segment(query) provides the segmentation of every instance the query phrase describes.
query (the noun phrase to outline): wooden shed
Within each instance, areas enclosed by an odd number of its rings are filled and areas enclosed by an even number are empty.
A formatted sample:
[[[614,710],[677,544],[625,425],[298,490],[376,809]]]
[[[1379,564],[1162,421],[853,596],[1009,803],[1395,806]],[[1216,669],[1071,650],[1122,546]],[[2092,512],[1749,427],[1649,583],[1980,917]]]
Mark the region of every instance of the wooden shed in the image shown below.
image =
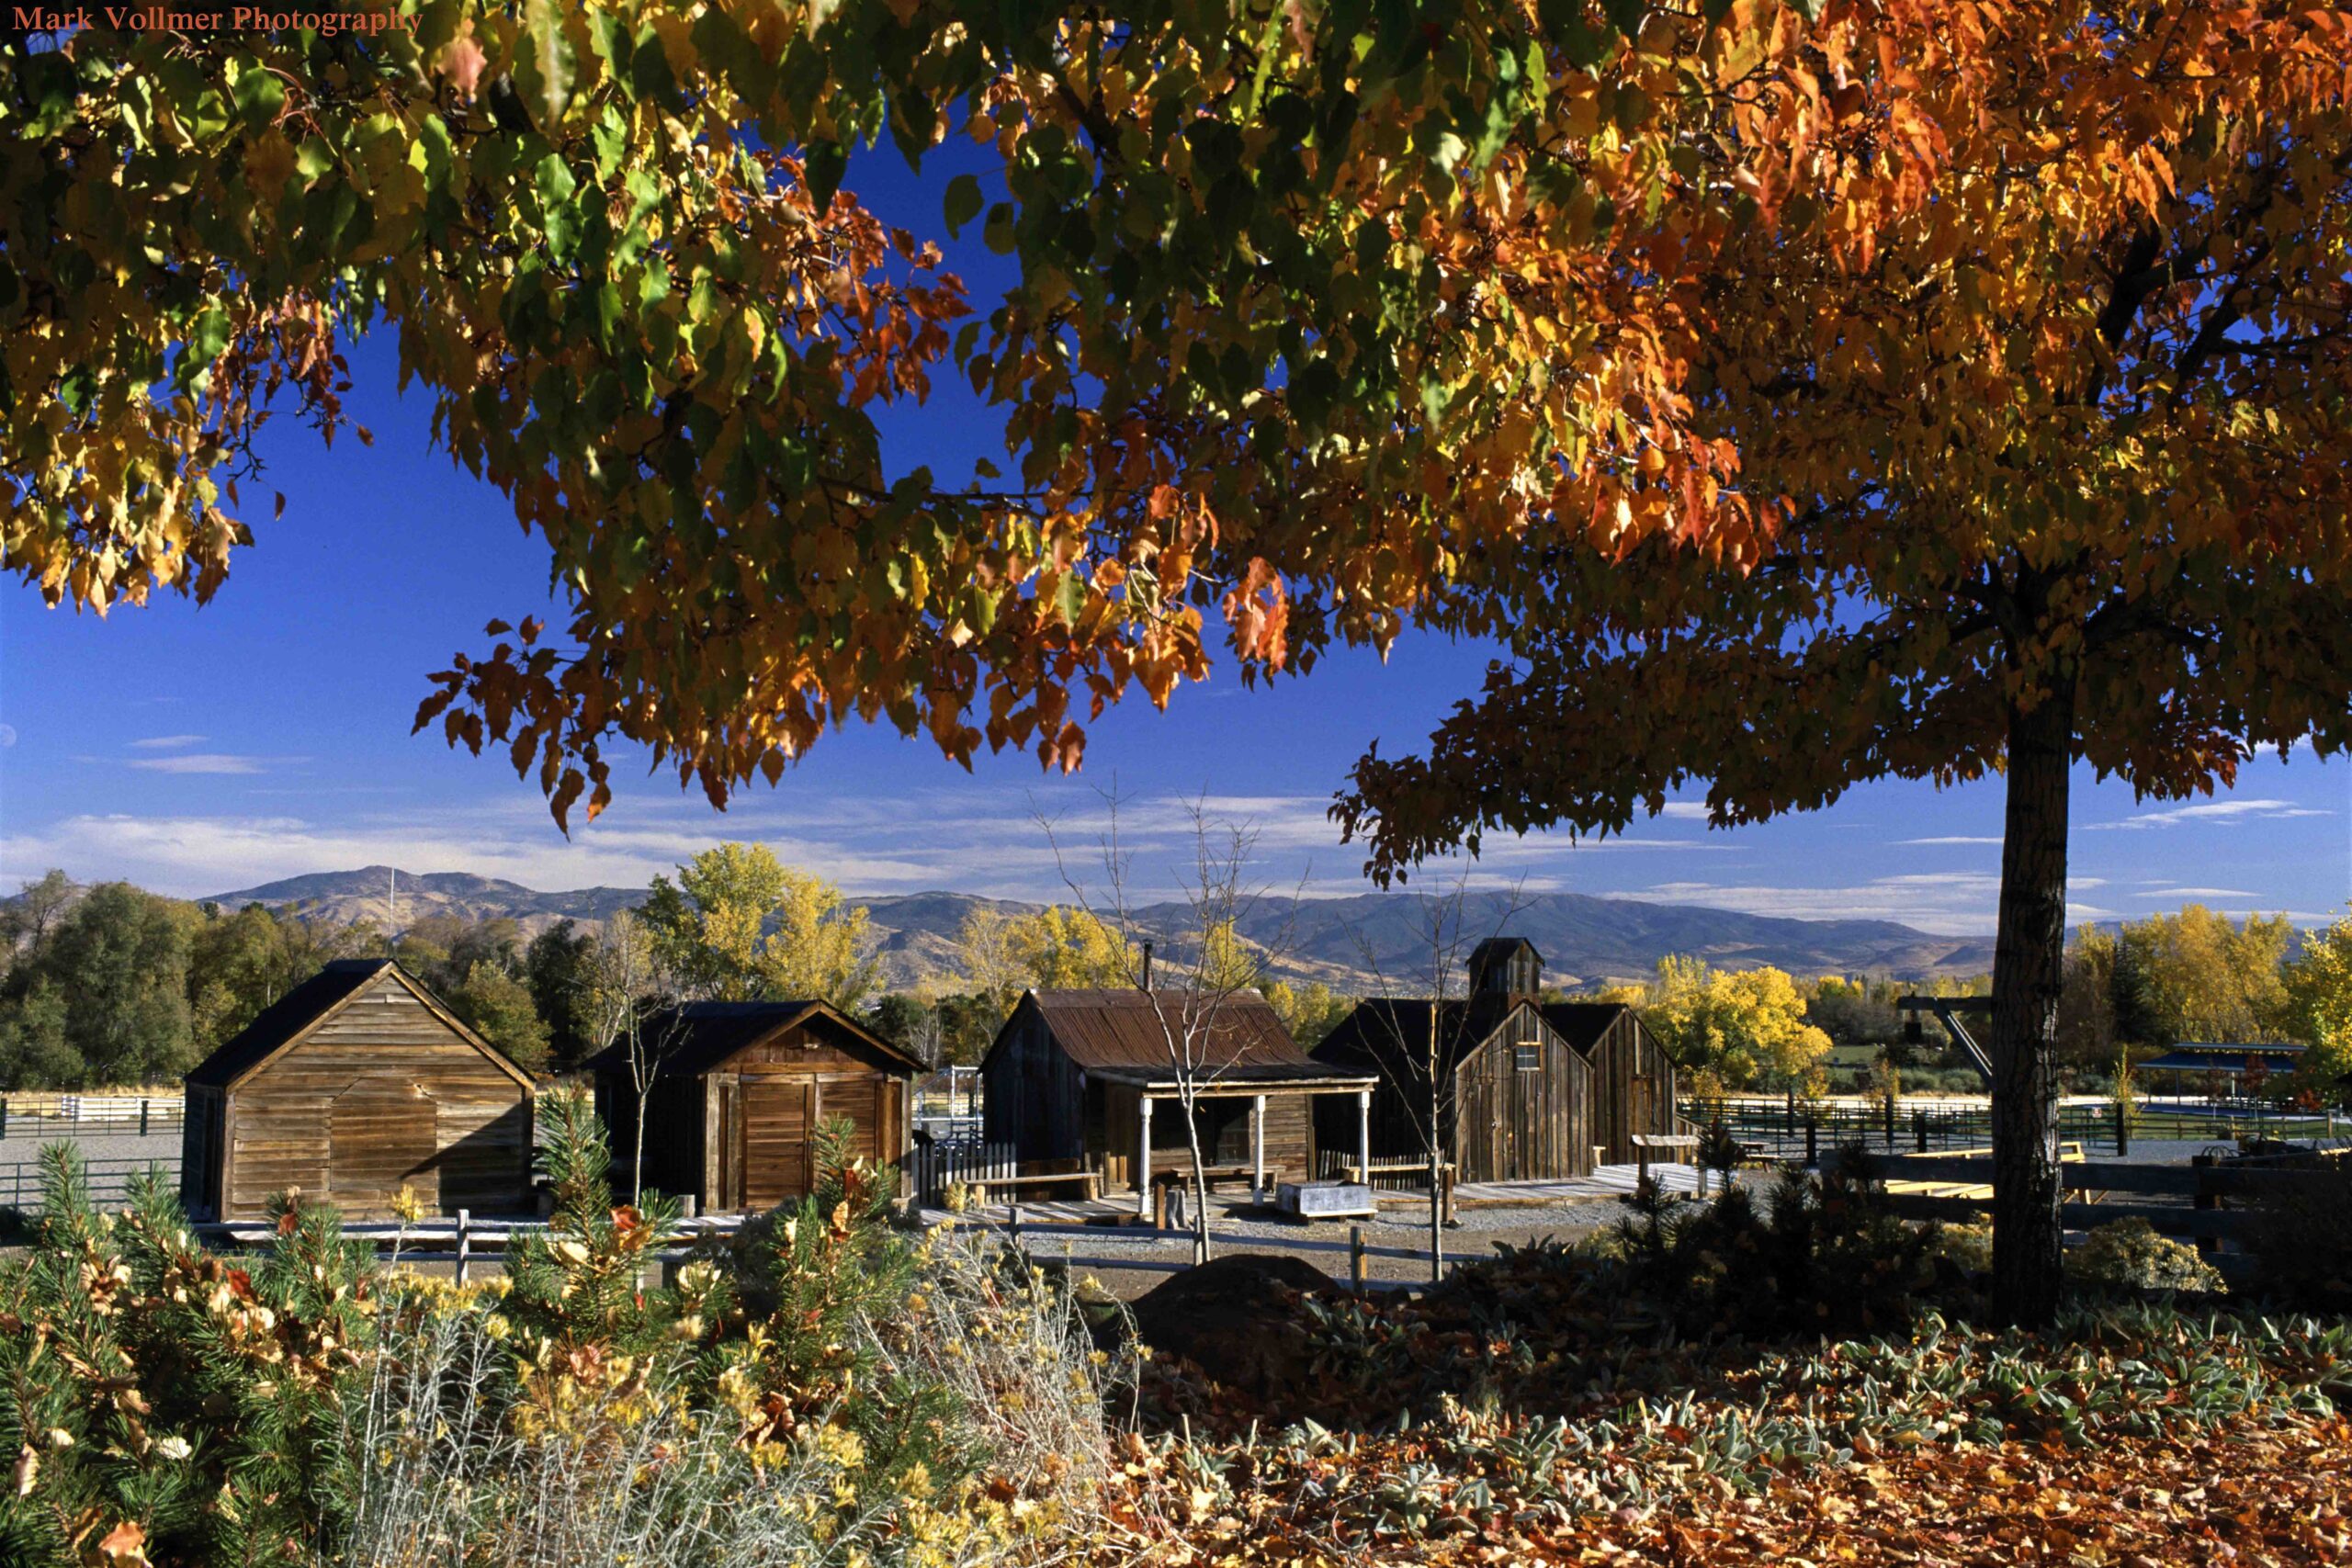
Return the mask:
[[[920,1064],[822,1000],[690,1003],[654,1011],[639,1026],[639,1055],[656,1066],[646,1099],[644,1186],[692,1201],[706,1213],[766,1210],[808,1194],[817,1182],[815,1128],[838,1118],[852,1124],[854,1154],[882,1166],[898,1167],[910,1146],[910,1084]],[[611,1133],[618,1178],[625,1186],[636,1134],[637,1091],[626,1045],[616,1045],[589,1061],[598,1111]]]
[[[1326,1066],[1299,1050],[1272,1007],[1254,991],[1227,996],[1121,988],[1027,991],[1001,1029],[981,1066],[986,1141],[1010,1149],[1025,1168],[1057,1165],[1094,1169],[1106,1189],[1135,1191],[1140,1212],[1148,1212],[1151,1175],[1178,1169],[1190,1162],[1178,1060],[1189,1051],[1202,1152],[1213,1179],[1248,1179],[1258,1188],[1314,1174],[1316,1100],[1340,1096],[1355,1129],[1341,1146],[1359,1149],[1374,1079],[1370,1072]]]
[[[1631,1162],[1633,1133],[1673,1130],[1673,1069],[1630,1008],[1611,1004],[1544,1002],[1540,997],[1542,960],[1532,944],[1513,937],[1481,942],[1470,957],[1468,996],[1459,998],[1377,998],[1362,1003],[1318,1044],[1314,1055],[1325,1063],[1379,1074],[1372,1109],[1372,1152],[1378,1158],[1425,1158],[1423,1126],[1430,1111],[1429,1057],[1433,1038],[1437,1054],[1439,1140],[1464,1181],[1553,1180],[1591,1174],[1598,1147],[1601,1163]]]
[[[1432,1031],[1436,1047],[1438,1139],[1461,1180],[1482,1182],[1567,1179],[1592,1172],[1592,1067],[1550,1024],[1540,1006],[1531,999],[1476,995],[1460,999],[1379,998],[1362,1003],[1317,1047],[1316,1057],[1329,1064],[1380,1074],[1372,1111],[1372,1148],[1375,1158],[1425,1159],[1424,1126],[1430,1111],[1428,1075]]]
[[[181,1185],[191,1216],[234,1220],[266,1215],[271,1197],[290,1189],[336,1205],[347,1218],[386,1218],[403,1186],[414,1191],[429,1212],[523,1216],[535,1212],[531,1166],[534,1080],[452,1015],[423,985],[391,960],[333,962],[265,1011],[187,1075]]]

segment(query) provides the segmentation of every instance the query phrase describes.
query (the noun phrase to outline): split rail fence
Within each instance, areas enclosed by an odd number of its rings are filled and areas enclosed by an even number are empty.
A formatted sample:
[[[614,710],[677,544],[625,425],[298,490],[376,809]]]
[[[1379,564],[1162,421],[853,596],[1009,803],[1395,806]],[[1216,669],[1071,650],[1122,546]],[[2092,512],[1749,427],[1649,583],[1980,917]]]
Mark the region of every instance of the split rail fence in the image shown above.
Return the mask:
[[[0,1140],[10,1137],[51,1139],[88,1133],[146,1135],[180,1131],[184,1117],[184,1100],[178,1095],[96,1096],[70,1094],[11,1094],[0,1097]]]

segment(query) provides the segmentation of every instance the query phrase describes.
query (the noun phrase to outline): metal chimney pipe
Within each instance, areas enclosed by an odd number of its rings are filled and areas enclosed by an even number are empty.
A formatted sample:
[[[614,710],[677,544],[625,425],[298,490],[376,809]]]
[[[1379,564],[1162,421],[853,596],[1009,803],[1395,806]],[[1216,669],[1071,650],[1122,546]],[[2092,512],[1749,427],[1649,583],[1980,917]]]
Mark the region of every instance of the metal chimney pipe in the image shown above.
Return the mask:
[[[1141,988],[1148,992],[1151,986],[1151,970],[1154,948],[1153,942],[1147,940],[1142,944]]]

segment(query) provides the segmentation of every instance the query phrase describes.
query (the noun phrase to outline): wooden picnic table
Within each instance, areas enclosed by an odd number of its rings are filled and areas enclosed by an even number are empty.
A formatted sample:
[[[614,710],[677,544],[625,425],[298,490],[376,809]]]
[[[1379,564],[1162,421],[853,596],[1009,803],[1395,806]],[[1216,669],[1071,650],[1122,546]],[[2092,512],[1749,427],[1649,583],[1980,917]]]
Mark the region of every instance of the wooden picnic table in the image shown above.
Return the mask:
[[[1646,1179],[1651,1150],[1668,1149],[1695,1156],[1700,1141],[1696,1134],[1634,1134],[1631,1140],[1636,1153],[1637,1179]]]

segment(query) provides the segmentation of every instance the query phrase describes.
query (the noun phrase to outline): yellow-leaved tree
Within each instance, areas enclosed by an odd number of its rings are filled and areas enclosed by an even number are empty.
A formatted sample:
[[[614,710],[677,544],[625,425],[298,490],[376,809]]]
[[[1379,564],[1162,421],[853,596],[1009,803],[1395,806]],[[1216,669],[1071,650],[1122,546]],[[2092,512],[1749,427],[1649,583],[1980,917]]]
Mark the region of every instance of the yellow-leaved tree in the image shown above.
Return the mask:
[[[785,865],[763,845],[726,842],[702,852],[678,869],[676,881],[658,875],[641,912],[657,959],[688,995],[717,1000],[818,998],[849,1010],[874,989],[878,967],[866,951],[868,912],[863,906],[848,906],[838,886]]]
[[[1800,1087],[1831,1046],[1827,1033],[1805,1021],[1807,1004],[1796,982],[1787,972],[1770,966],[1737,972],[1717,972],[1699,959],[1672,954],[1661,960],[1643,1020],[1678,1061],[1691,1068],[1702,1088]]]

